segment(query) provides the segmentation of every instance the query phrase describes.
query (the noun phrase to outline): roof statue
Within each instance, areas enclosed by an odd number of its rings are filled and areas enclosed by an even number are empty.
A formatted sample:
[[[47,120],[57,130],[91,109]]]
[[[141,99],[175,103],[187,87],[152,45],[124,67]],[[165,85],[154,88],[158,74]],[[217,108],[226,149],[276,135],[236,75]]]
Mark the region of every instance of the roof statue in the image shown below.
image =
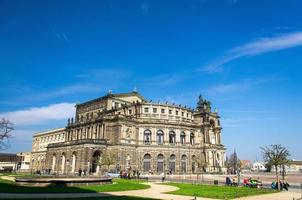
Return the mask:
[[[197,110],[207,109],[211,110],[211,103],[212,102],[208,101],[201,96],[203,95],[199,95],[199,99],[197,103]]]

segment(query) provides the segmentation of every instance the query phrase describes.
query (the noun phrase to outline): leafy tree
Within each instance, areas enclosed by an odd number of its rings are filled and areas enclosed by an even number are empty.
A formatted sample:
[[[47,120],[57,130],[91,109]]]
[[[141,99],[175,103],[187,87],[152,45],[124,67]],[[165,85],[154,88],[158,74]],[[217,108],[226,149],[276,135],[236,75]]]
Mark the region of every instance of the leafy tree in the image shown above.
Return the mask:
[[[101,166],[105,166],[107,167],[107,171],[109,171],[110,167],[110,166],[115,164],[117,159],[117,153],[116,151],[107,149],[108,150],[103,151],[99,160],[99,165]]]
[[[14,127],[12,123],[8,120],[4,118],[3,118],[1,119],[0,120],[0,150],[3,150],[8,148],[7,142],[7,138],[8,140],[11,136],[11,133],[14,129]]]
[[[284,147],[280,144],[275,144],[268,146],[264,147],[260,147],[262,151],[264,161],[266,161],[267,165],[273,166],[275,169],[276,181],[278,185],[278,188],[280,188],[278,170],[278,166],[280,166],[285,164],[288,162],[288,158],[290,155],[289,151]]]

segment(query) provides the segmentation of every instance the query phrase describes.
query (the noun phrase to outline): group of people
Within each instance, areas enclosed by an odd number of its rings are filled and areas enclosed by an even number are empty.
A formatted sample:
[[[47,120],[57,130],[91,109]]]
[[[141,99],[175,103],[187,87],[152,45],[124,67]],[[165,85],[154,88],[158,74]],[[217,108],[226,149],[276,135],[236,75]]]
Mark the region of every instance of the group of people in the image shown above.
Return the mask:
[[[284,190],[283,189],[287,191],[288,191],[288,189],[290,185],[289,186],[288,182],[284,181],[279,181],[279,185],[278,182],[273,181],[271,185],[271,189],[273,189],[278,190],[280,186],[280,190]]]
[[[228,186],[238,186],[238,180],[236,176],[235,175],[232,179],[228,176],[227,175],[225,184]]]
[[[262,182],[258,176],[258,179],[252,179],[251,177],[249,178],[244,178],[243,181],[243,186],[249,187],[260,188],[262,187]],[[237,176],[234,176],[231,180],[231,177],[227,176],[226,179],[225,184],[228,186],[238,186],[238,180]]]
[[[44,170],[40,171],[42,170],[36,170],[34,173],[34,174],[39,175],[43,175],[41,174],[47,175],[51,174],[51,169],[48,169]]]
[[[134,179],[132,178],[139,179],[140,177],[140,172],[137,170],[121,170],[120,173],[120,178],[129,179]]]
[[[256,179],[254,179],[250,177],[251,178],[244,178],[243,181],[243,186],[254,188],[262,188],[262,182],[259,177]],[[289,186],[288,182],[284,181],[279,181],[279,185],[278,182],[273,181],[271,184],[271,189],[278,190],[278,189],[283,190],[283,189],[287,191],[288,191]],[[228,186],[238,186],[238,180],[236,176],[235,176],[231,179],[232,178],[228,176],[227,175],[225,184]]]
[[[84,169],[83,171],[81,168],[78,170],[78,176],[85,176],[87,173],[88,172]]]
[[[252,179],[251,177],[249,178],[244,178],[243,181],[243,185],[247,187],[258,188],[262,188],[262,182],[259,177],[256,179]]]

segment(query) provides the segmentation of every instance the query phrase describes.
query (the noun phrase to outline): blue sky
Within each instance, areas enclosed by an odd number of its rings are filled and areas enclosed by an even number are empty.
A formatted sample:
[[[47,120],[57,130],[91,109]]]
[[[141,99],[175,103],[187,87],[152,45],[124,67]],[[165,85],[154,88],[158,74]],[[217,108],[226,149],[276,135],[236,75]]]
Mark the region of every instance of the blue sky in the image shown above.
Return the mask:
[[[217,107],[221,116],[223,141],[229,152],[236,150],[241,159],[261,159],[260,146],[280,143],[289,149],[294,159],[302,159],[301,144],[302,79],[302,46],[301,1],[269,1],[228,0],[150,1],[143,0],[119,1],[23,1],[1,1],[0,2],[0,65],[1,69],[0,90],[0,117],[6,117],[15,123],[16,129],[7,152],[27,151],[31,149],[31,137],[34,132],[64,126],[68,117],[74,114],[74,104],[104,95],[110,89],[115,93],[132,91],[134,87],[147,98],[156,101],[168,101],[195,107],[199,94],[203,95]]]

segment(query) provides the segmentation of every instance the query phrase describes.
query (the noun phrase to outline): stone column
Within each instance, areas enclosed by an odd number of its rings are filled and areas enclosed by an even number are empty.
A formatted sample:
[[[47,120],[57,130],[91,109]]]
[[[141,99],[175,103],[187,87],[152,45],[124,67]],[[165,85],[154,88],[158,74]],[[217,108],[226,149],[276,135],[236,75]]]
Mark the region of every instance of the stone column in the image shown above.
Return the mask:
[[[97,138],[95,139],[100,139],[100,125],[99,122],[96,126],[96,136]]]
[[[102,139],[105,139],[105,124],[102,124]]]

